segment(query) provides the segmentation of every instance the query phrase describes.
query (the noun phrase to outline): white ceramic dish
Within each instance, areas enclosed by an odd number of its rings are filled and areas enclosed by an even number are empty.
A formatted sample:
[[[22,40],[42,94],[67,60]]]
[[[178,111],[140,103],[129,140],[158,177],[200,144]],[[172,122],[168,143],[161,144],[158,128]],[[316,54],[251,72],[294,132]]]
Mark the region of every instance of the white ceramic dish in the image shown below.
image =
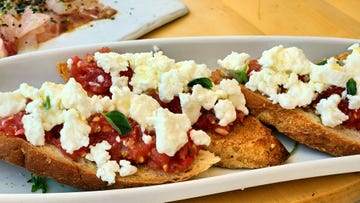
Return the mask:
[[[96,21],[90,23],[75,29],[75,30],[61,35],[55,38],[40,44],[38,50],[42,50],[63,47],[93,43],[97,43],[117,41],[124,40],[135,39],[159,27],[184,15],[188,13],[188,9],[185,4],[184,4],[178,0],[158,0],[154,1],[142,0],[98,0],[105,5],[112,7],[118,11],[114,18],[115,19],[108,19]],[[35,50],[27,50],[23,52],[34,51]]]
[[[49,193],[43,194],[36,193],[30,194],[31,184],[25,183],[31,175],[24,170],[0,161],[0,201],[7,202],[16,202],[32,200],[38,202],[64,202],[68,201],[83,202],[117,202],[121,200],[128,202],[163,202],[189,198],[267,184],[291,180],[360,171],[360,155],[341,157],[332,157],[301,145],[297,151],[284,165],[252,170],[230,170],[214,167],[192,180],[184,182],[145,187],[116,190],[86,192],[78,191],[70,187],[60,185],[54,182],[50,183]],[[83,55],[88,52],[92,52],[104,46],[108,46],[113,50],[119,52],[131,52],[150,51],[155,44],[170,57],[178,60],[195,59],[197,63],[205,63],[210,67],[215,67],[217,59],[222,59],[232,51],[246,52],[255,57],[260,56],[261,52],[274,46],[281,44],[285,46],[296,46],[303,49],[305,53],[310,59],[315,61],[344,51],[352,44],[360,41],[356,39],[325,38],[315,37],[292,37],[246,36],[240,37],[231,36],[227,37],[205,37],[141,40],[127,41],[108,44],[99,44],[46,51],[34,52],[6,58],[0,61],[0,91],[15,90],[21,82],[26,82],[37,87],[44,81],[62,82],[55,68],[57,62],[65,60],[73,55]],[[279,134],[280,139],[290,151],[295,142]]]

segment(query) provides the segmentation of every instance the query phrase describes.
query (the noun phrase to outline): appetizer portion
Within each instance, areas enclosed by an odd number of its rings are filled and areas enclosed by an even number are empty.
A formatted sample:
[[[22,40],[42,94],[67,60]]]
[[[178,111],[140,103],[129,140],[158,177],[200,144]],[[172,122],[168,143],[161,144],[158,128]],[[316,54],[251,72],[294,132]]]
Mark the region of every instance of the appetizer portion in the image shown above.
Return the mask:
[[[233,52],[224,59],[219,61],[222,68],[219,73],[225,77],[236,78],[243,84],[242,89],[247,100],[247,105],[251,113],[263,122],[274,126],[280,132],[285,134],[297,141],[315,149],[337,156],[360,154],[360,128],[359,124],[360,92],[360,51],[359,44],[354,44],[349,48],[349,52],[331,57],[315,64],[307,58],[301,49],[294,47],[286,48],[280,45],[264,51],[259,59],[251,59],[248,54]]]
[[[186,180],[204,171],[220,160],[218,157],[207,151],[201,149],[201,145],[209,145],[211,139],[204,131],[192,129],[190,119],[184,114],[174,114],[167,109],[161,107],[157,100],[145,94],[133,94],[128,87],[121,88],[115,87],[111,88],[112,97],[95,95],[90,97],[80,84],[71,77],[66,84],[57,84],[50,82],[46,82],[38,89],[25,83],[13,92],[0,92],[0,158],[10,163],[21,166],[38,175],[52,178],[59,182],[86,190],[131,187],[181,181]]]
[[[32,50],[37,48],[38,44],[58,36],[63,33],[95,20],[104,19],[111,19],[117,12],[116,10],[104,5],[97,0],[61,0],[40,0],[34,1],[10,0],[0,1],[0,17],[0,58],[3,57],[14,55],[25,50]]]
[[[113,52],[106,47],[94,53],[88,54],[83,57],[73,56],[66,62],[58,63],[58,70],[65,81],[73,78],[82,85],[89,95],[106,96],[114,97],[112,89],[125,88],[131,90],[132,94],[147,94],[157,101],[164,108],[175,114],[185,114],[189,119],[193,128],[202,132],[206,132],[211,138],[211,144],[205,148],[218,156],[222,159],[217,165],[228,168],[257,168],[281,164],[288,158],[289,154],[285,148],[275,136],[271,134],[271,130],[262,125],[256,118],[248,115],[245,98],[236,79],[220,79],[214,82],[213,72],[204,64],[198,64],[192,60],[176,62],[166,56],[162,52],[126,53],[122,54]],[[147,111],[149,104],[145,104],[142,113]]]

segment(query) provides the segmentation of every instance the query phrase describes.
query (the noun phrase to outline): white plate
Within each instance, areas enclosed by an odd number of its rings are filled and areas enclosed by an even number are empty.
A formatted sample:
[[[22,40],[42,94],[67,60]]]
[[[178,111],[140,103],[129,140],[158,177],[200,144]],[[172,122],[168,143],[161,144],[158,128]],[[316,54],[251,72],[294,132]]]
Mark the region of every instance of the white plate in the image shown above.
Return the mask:
[[[25,182],[31,177],[28,172],[0,161],[0,201],[13,202],[32,200],[39,202],[64,202],[68,201],[83,202],[117,202],[121,199],[127,202],[136,202],[145,201],[162,202],[183,199],[273,183],[320,176],[360,171],[360,155],[341,157],[332,157],[301,145],[295,155],[290,158],[284,165],[252,170],[230,170],[214,167],[192,180],[176,183],[145,187],[115,190],[86,192],[77,191],[70,187],[60,185],[54,182],[50,183],[49,194],[29,194],[31,185]],[[37,87],[45,81],[62,82],[55,68],[57,62],[64,60],[73,55],[83,55],[88,52],[92,52],[104,46],[108,46],[113,50],[119,52],[131,52],[150,51],[155,44],[170,57],[178,60],[195,59],[197,63],[205,63],[211,67],[215,67],[217,59],[222,59],[232,51],[246,52],[257,58],[263,50],[268,49],[276,45],[295,46],[302,48],[310,59],[315,61],[345,51],[352,43],[360,41],[356,39],[323,38],[315,37],[284,37],[254,36],[233,37],[204,37],[126,41],[109,44],[88,45],[79,47],[29,53],[0,60],[0,91],[15,90],[21,82],[26,82]],[[279,135],[281,140],[290,151],[295,143],[286,137]],[[8,193],[19,193],[14,195]]]
[[[98,0],[105,5],[112,7],[118,11],[114,19],[107,19],[96,21],[90,23],[75,29],[75,30],[61,35],[51,40],[44,42],[39,46],[38,50],[42,50],[63,47],[93,43],[100,43],[124,40],[135,39],[159,27],[184,15],[188,13],[188,9],[185,4],[184,4],[178,0],[158,0],[154,1],[144,0]],[[26,50],[25,52],[34,50]]]

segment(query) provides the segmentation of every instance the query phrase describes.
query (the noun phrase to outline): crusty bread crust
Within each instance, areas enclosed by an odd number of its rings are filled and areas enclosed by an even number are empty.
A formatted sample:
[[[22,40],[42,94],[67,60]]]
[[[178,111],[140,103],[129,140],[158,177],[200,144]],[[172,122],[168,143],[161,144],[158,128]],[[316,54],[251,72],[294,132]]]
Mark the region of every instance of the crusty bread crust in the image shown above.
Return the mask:
[[[210,151],[214,153],[221,158],[221,161],[216,165],[227,168],[257,168],[277,165],[281,164],[287,160],[289,153],[276,137],[272,134],[270,129],[266,127],[257,119],[253,116],[246,116],[243,122],[235,122],[231,132],[227,135],[220,135],[212,132],[208,132],[211,138],[211,144],[206,148]]]
[[[294,109],[283,109],[279,104],[274,104],[264,96],[257,92],[253,92],[241,84],[241,87],[247,102],[247,106],[252,114],[265,123],[273,126],[280,132],[299,142],[317,150],[322,151],[335,156],[339,156],[360,154],[360,132],[356,130],[350,129],[343,126],[339,126],[334,128],[327,127],[321,124],[320,118],[310,110],[300,108]]]
[[[109,189],[134,187],[159,184],[182,181],[187,180],[210,168],[214,164],[221,160],[213,154],[207,151],[201,150],[199,154],[196,158],[192,166],[186,171],[182,173],[172,174],[152,170],[145,166],[137,166],[138,170],[136,174],[124,177],[117,176],[115,184],[109,185],[96,176],[96,171],[97,169],[95,163],[82,159],[76,160],[76,161],[64,156],[59,149],[52,145],[35,146],[20,138],[7,136],[0,132],[0,159],[12,164],[22,167],[35,174],[44,177],[48,177],[65,184],[84,190],[90,190]]]

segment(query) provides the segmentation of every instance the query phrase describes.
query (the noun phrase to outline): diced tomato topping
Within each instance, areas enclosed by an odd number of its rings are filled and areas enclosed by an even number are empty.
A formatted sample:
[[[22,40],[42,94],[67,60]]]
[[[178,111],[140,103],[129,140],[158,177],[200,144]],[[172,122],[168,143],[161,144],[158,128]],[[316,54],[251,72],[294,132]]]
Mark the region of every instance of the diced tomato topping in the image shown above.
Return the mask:
[[[261,66],[258,62],[258,60],[253,59],[252,61],[251,59],[248,65],[247,75],[251,75],[249,74],[253,71],[259,71],[261,70]]]
[[[87,91],[89,95],[94,95],[111,96],[110,89],[111,84],[112,86],[111,78],[110,74],[105,72],[102,68],[98,66],[94,58],[94,54],[87,54],[83,59],[78,56],[71,57],[73,61],[70,73],[70,77],[72,77],[78,82],[82,85],[83,89]],[[129,66],[127,71],[122,71],[119,76],[125,76],[129,77],[129,82],[133,75],[133,71]],[[97,51],[103,53],[107,53],[111,51],[110,49],[105,47]],[[129,85],[130,89],[133,88]]]
[[[73,62],[72,67],[70,71],[70,77],[72,77],[78,82],[82,85],[83,89],[87,91],[90,96],[95,94],[100,95],[104,95],[110,96],[110,92],[109,89],[112,84],[110,74],[106,73],[102,68],[98,67],[96,62],[94,59],[93,55],[87,55],[84,60],[76,56],[72,57]]]
[[[2,133],[3,131],[5,135],[10,136],[14,136],[18,137],[25,138],[25,131],[23,125],[21,121],[23,116],[26,113],[23,111],[21,111],[11,116],[3,117],[5,118],[0,118],[0,130]]]
[[[189,137],[189,142],[182,147],[174,156],[175,157],[170,157],[165,154],[163,154],[159,153],[154,147],[151,151],[151,154],[150,159],[148,162],[148,166],[156,170],[163,170],[169,173],[176,173],[185,171],[193,162],[195,158],[198,154],[200,149],[200,147],[196,145],[192,142],[190,138]]]

